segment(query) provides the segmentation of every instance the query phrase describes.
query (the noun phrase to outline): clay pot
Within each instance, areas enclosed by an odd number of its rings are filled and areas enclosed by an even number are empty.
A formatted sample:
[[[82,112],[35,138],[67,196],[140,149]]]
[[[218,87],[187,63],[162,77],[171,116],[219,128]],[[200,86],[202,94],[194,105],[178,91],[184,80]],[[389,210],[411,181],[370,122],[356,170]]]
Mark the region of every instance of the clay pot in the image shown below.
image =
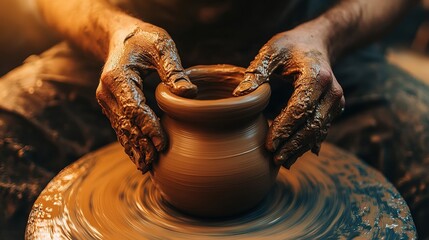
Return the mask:
[[[198,86],[199,93],[196,99],[187,99],[174,95],[162,83],[156,88],[156,99],[160,108],[165,112],[162,122],[164,128],[169,138],[169,149],[160,155],[159,161],[154,164],[151,174],[152,180],[163,196],[171,205],[189,214],[206,217],[223,217],[238,214],[255,207],[267,194],[275,181],[278,171],[264,147],[265,138],[268,126],[261,112],[269,102],[270,90],[268,83],[263,85],[253,92],[247,95],[239,97],[232,97],[232,91],[243,78],[244,69],[229,65],[194,66],[186,71],[192,82]]]

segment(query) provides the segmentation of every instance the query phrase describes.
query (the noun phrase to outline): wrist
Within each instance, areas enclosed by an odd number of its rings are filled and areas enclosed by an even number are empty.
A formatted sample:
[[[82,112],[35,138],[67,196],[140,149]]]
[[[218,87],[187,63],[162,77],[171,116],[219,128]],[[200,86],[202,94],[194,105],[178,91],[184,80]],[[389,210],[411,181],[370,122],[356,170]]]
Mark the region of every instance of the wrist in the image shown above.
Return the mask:
[[[132,34],[138,26],[142,24],[142,21],[127,15],[124,13],[120,12],[120,13],[114,15],[109,21],[109,30],[108,28],[109,36],[109,52],[117,47],[123,44],[128,35]]]
[[[152,31],[159,32],[158,28],[151,24],[147,23],[123,13],[111,18],[110,22],[111,22],[109,30],[109,40],[108,51],[106,56],[104,70],[108,70],[116,68],[118,66],[120,58],[124,53],[124,50],[130,47],[126,47],[125,43],[130,41],[139,44],[145,44],[141,40],[141,32],[146,31]]]
[[[292,34],[296,35],[301,36],[297,41],[304,43],[316,49],[323,54],[326,59],[330,62],[333,60],[333,52],[331,41],[331,34],[332,30],[331,30],[328,22],[323,19],[317,19],[304,23],[291,30]]]

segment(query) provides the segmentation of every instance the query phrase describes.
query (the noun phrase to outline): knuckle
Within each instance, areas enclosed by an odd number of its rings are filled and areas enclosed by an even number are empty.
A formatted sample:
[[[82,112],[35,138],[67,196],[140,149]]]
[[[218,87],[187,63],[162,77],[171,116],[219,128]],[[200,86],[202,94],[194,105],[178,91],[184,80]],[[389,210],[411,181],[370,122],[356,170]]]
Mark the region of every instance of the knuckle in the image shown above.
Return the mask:
[[[339,100],[343,98],[344,92],[343,94],[343,89],[340,87],[335,87],[337,88],[333,88],[331,91],[332,96],[337,100]]]
[[[152,37],[153,37],[152,39],[156,46],[157,45],[174,45],[174,43],[172,39],[165,29],[164,31],[164,29],[157,27],[156,26],[154,30],[153,28]]]
[[[317,76],[317,78],[318,82],[323,86],[321,87],[326,87],[330,85],[333,81],[333,76],[331,72],[332,71],[330,71],[323,69],[321,70],[320,70]]]
[[[103,113],[104,114],[108,117],[110,121],[112,121],[111,117],[112,117],[110,112],[111,108],[110,109],[110,104],[112,104],[112,100],[110,99],[109,98],[109,93],[106,91],[102,89],[104,88],[100,85],[99,85],[96,90],[96,99]]]
[[[268,53],[270,53],[272,55],[276,55],[285,57],[288,54],[284,54],[288,51],[288,49],[292,47],[292,46],[288,44],[287,37],[282,33],[278,33],[271,38],[266,45],[267,47]]]
[[[169,35],[165,29],[161,27],[153,25],[151,25],[151,30],[152,32],[156,32],[158,35],[163,36],[169,36]]]
[[[109,71],[107,72],[103,72],[100,78],[100,84],[103,86],[111,87],[115,81],[116,77],[117,79],[115,72],[113,71]]]
[[[259,52],[259,55],[267,57],[276,55],[277,54],[283,49],[283,45],[279,36],[280,35],[276,35],[270,39],[267,43],[263,45]]]
[[[96,90],[96,99],[100,102],[104,103],[105,101],[105,93],[102,85],[100,84],[99,84]]]

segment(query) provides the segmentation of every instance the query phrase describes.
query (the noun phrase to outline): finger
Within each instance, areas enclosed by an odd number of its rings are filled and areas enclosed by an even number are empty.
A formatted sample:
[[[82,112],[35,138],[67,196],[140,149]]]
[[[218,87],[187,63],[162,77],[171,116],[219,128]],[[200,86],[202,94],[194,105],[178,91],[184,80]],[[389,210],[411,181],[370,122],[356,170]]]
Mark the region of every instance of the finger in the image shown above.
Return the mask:
[[[152,166],[152,163],[156,160],[157,156],[157,152],[155,148],[151,142],[146,138],[141,138],[143,139],[139,139],[139,144],[138,142],[139,148],[139,152],[144,154],[144,161],[144,165],[142,165],[140,170],[144,173],[150,170]]]
[[[195,97],[197,94],[197,86],[192,83],[182,67],[179,55],[173,40],[167,35],[161,40],[156,42],[157,46],[156,47],[160,57],[157,66],[158,73],[160,77],[164,84],[168,86],[170,91],[177,95],[184,97],[191,98]]]
[[[159,151],[165,147],[166,138],[159,123],[158,119],[152,110],[144,103],[145,99],[141,90],[136,84],[141,82],[139,75],[135,71],[127,70],[128,74],[122,74],[121,72],[115,71],[104,74],[101,82],[97,90],[97,98],[105,113],[108,117],[117,135],[119,141],[124,148],[126,152],[137,167],[140,170],[144,173],[150,170],[152,162],[156,160],[157,154],[155,147],[152,142],[156,143]]]
[[[289,169],[294,162],[301,156],[315,145],[314,138],[315,133],[311,131],[310,123],[306,127],[300,130],[295,134],[286,142],[282,142],[280,146],[276,152],[274,156],[274,162],[279,165],[280,164]]]
[[[150,107],[144,104],[134,110],[134,124],[140,127],[140,132],[141,130],[142,135],[150,137],[152,148],[153,146],[159,151],[164,150],[167,144],[167,139],[163,130],[161,126],[158,118]]]
[[[322,142],[326,137],[331,123],[334,117],[341,111],[337,110],[344,108],[344,99],[342,95],[342,90],[339,84],[334,84],[333,88],[326,94],[324,96],[317,108],[314,115],[310,121],[308,121],[305,127],[295,133],[288,141],[284,142],[274,157],[276,163],[281,163],[286,167],[290,167],[296,160],[299,157],[307,151],[312,149],[312,152],[318,154]]]
[[[129,139],[128,135],[123,129],[119,128],[120,124],[112,124],[112,126],[116,133],[116,135],[120,144],[124,147],[125,153],[129,156],[135,165],[137,163],[139,159],[135,159],[135,156],[133,155],[132,148],[133,146],[129,143]],[[129,125],[130,127],[130,124]]]
[[[135,133],[136,129],[133,128],[129,120],[124,117],[119,117],[114,119],[112,124],[117,136],[120,143],[124,148],[126,153],[137,167],[138,169],[143,171],[147,168],[143,152],[139,151],[139,147],[136,143],[136,139],[135,135],[139,133]]]
[[[321,146],[322,142],[326,139],[328,132],[329,127],[330,129],[330,124],[327,124],[324,128],[320,130],[320,134],[319,138],[315,141],[315,143],[311,149],[311,152],[317,155],[319,155],[320,149],[321,151]]]
[[[311,152],[317,155],[318,155],[321,149],[321,143],[326,139],[328,132],[329,127],[330,129],[331,124],[329,123],[327,124],[326,124],[325,128],[320,130],[320,136],[317,140],[316,138],[316,144],[312,147]],[[334,110],[334,118],[341,114],[344,110],[345,99],[346,98],[342,97],[340,107],[337,108],[335,112]]]
[[[274,158],[275,163],[279,165],[283,165],[288,169],[292,163],[291,160],[300,156],[306,152],[306,151],[310,150],[314,143],[314,134],[311,130],[311,123],[307,123],[303,128],[298,131],[293,135],[286,141],[282,142],[281,143],[278,149],[275,153]]]
[[[299,75],[295,81],[295,89],[287,105],[275,119],[269,130],[267,137],[266,146],[268,150],[275,152],[280,144],[285,141],[295,133],[298,129],[302,128],[302,126],[315,111],[315,107],[321,97],[325,92],[328,87],[332,85],[333,77],[331,72],[324,70],[316,70],[308,70]],[[315,72],[319,72],[316,75]]]
[[[122,80],[116,80],[113,84],[113,94],[117,103],[117,105],[120,109],[115,111],[122,113],[126,118],[130,119],[132,126],[138,126],[142,136],[148,137],[153,143],[158,151],[160,151],[164,149],[167,143],[167,139],[164,133],[157,117],[153,111],[145,104],[146,99],[145,99],[141,88],[136,85],[135,82],[140,82],[140,76],[135,71],[127,70],[126,78]]]
[[[277,47],[275,42],[273,40],[263,46],[256,57],[250,64],[250,66],[246,69],[244,77],[242,82],[234,89],[233,94],[235,96],[239,96],[247,94],[253,91],[261,85],[269,80],[269,77],[281,64],[282,66],[288,57],[287,50],[283,48]]]
[[[126,47],[124,53],[121,53],[121,57],[120,61],[122,66],[129,66],[134,68],[139,71],[156,70],[158,73],[163,83],[174,93],[180,96],[187,97],[195,97],[197,93],[197,87],[191,83],[188,77],[184,72],[175,44],[167,32],[157,27],[152,26],[147,30],[142,30],[141,28],[137,28],[133,34],[125,40]]]
[[[277,164],[281,163],[281,165],[287,169],[291,169],[290,168],[297,160],[300,157],[310,149],[311,148],[307,145],[297,148],[292,155],[288,156],[287,159],[279,159],[279,157],[276,157],[275,160]]]
[[[325,124],[325,127],[321,129],[315,144],[312,148],[311,150],[314,154],[318,155],[320,151],[321,147],[321,143],[325,140],[328,134],[328,130],[331,126],[331,122],[337,117],[344,111],[345,102],[345,98],[346,97],[342,96],[337,104],[334,103],[333,108],[334,108],[330,113],[328,117],[327,124]],[[335,93],[332,93],[330,99],[327,97],[322,101],[321,105],[324,106],[332,102],[337,102],[338,96],[335,96]],[[339,88],[341,89],[341,88],[337,82]]]
[[[111,122],[120,143],[124,148],[126,153],[137,167],[140,170],[145,173],[150,170],[151,165],[156,158],[156,151],[151,143],[146,138],[142,138],[143,135],[137,127],[132,125],[131,121],[123,115],[116,113],[111,108],[107,107],[105,111]]]
[[[151,142],[146,139],[148,138],[142,138],[142,134],[139,129],[135,126],[125,117],[113,112],[109,107],[106,111],[111,121],[120,143],[124,148],[126,153],[137,167],[137,169],[145,173],[149,170],[156,158],[156,151],[153,146]]]
[[[334,78],[331,89],[327,92],[319,104],[313,121],[317,121],[319,118],[322,123],[322,128],[318,129],[318,133],[315,137],[315,144],[311,150],[314,154],[318,155],[320,151],[321,147],[321,143],[327,138],[328,130],[334,118],[341,114],[343,112],[345,104],[345,100],[342,88],[339,84],[335,78]]]

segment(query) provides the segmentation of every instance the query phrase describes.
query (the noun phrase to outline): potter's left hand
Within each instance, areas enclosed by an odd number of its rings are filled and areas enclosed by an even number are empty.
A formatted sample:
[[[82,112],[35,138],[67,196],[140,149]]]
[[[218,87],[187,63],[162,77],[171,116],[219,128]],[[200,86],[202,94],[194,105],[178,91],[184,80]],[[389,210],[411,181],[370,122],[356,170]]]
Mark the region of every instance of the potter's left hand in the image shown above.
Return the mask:
[[[333,118],[341,112],[345,103],[342,89],[331,69],[326,47],[322,41],[312,36],[311,32],[292,30],[276,35],[263,46],[246,71],[244,79],[234,91],[235,96],[244,95],[254,90],[263,83],[267,82],[271,74],[275,71],[280,73],[284,79],[292,79],[294,91],[286,106],[274,120],[269,130],[266,141],[266,146],[268,150],[274,153],[274,162],[288,168],[303,154],[311,149],[313,153],[318,154],[321,143],[326,137],[328,129]]]

